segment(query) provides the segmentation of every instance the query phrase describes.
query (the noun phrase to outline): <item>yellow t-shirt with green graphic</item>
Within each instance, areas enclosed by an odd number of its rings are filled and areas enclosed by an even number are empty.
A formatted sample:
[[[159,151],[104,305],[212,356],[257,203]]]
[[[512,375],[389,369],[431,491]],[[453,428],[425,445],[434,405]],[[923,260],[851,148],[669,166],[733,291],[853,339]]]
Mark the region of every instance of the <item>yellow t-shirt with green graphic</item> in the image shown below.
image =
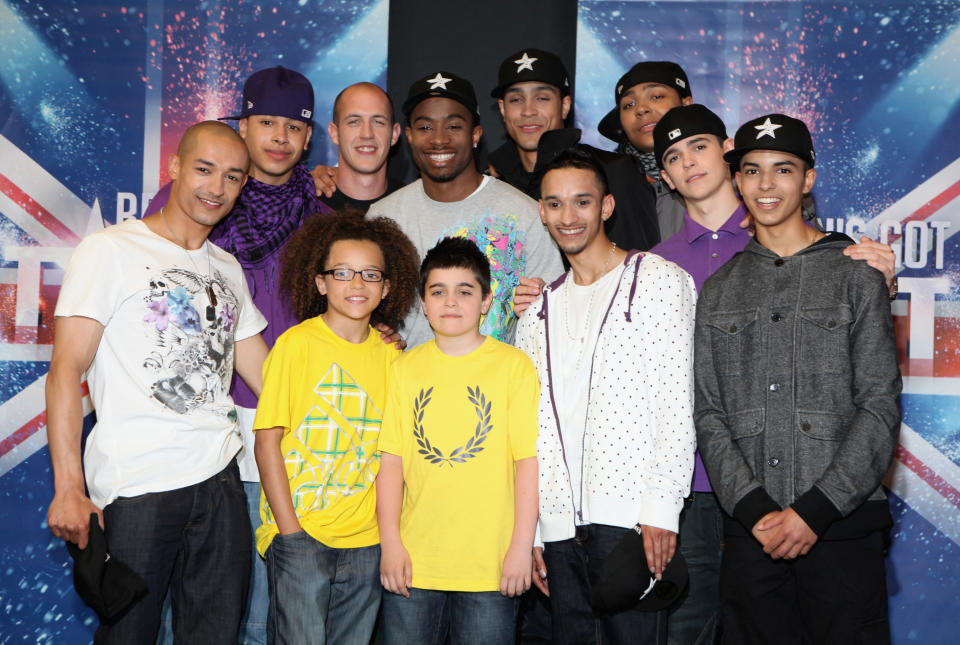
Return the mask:
[[[295,511],[302,527],[309,535],[331,548],[348,548],[370,546],[379,542],[374,482],[380,466],[378,446],[390,365],[401,352],[382,341],[378,332],[372,329],[366,341],[356,344],[339,338],[319,316],[292,327],[278,338],[263,367],[263,388],[257,409],[253,430],[283,427],[284,431],[280,446],[284,461]],[[261,488],[260,514],[262,522],[256,533],[258,551],[263,556],[278,531],[275,520]]]
[[[401,539],[411,558],[413,587],[453,591],[498,591],[503,561],[513,533],[515,501],[515,461],[536,456],[538,381],[533,364],[524,352],[488,336],[479,348],[464,356],[446,356],[430,341],[406,353],[392,366],[387,407],[380,439],[380,451],[401,456],[405,483],[400,522]]]

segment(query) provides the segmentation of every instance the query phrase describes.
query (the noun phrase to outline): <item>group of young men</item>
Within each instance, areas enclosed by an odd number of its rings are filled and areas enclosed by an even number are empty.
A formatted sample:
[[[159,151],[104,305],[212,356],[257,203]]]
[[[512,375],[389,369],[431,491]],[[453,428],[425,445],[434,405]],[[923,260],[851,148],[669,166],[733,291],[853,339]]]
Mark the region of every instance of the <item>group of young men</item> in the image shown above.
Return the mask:
[[[524,642],[698,643],[717,636],[730,643],[884,642],[887,632],[882,533],[891,523],[880,482],[893,456],[899,425],[899,380],[887,294],[893,280],[893,253],[881,244],[821,232],[801,206],[816,180],[814,148],[805,124],[778,113],[748,121],[731,141],[720,117],[693,101],[688,78],[675,62],[639,62],[616,83],[614,108],[599,126],[619,152],[581,146],[579,130],[564,127],[571,108],[570,78],[556,54],[528,48],[505,58],[494,93],[510,139],[480,172],[474,151],[482,135],[479,104],[469,80],[436,69],[414,82],[400,111],[419,179],[401,188],[387,181],[387,158],[402,129],[387,93],[369,82],[352,85],[338,95],[327,131],[339,150],[337,169],[309,172],[301,162],[313,132],[313,88],[304,76],[280,66],[256,72],[244,87],[237,131],[214,121],[188,129],[168,167],[171,179],[144,216],[89,237],[75,251],[61,289],[47,393],[48,435],[56,482],[48,520],[53,534],[85,547],[92,512],[104,528],[111,553],[145,579],[149,592],[117,621],[100,621],[97,642],[154,643],[166,595],[173,603],[172,639],[178,642],[264,642],[268,618],[266,576],[250,536],[262,517],[251,431],[267,349],[295,320],[277,285],[279,251],[305,219],[350,206],[395,220],[422,256],[442,237],[470,239],[489,261],[492,298],[479,330],[526,351],[539,379],[538,421],[539,525],[531,579],[549,601],[524,604],[519,637]],[[670,612],[634,609],[607,615],[591,607],[591,591],[606,557],[633,531],[640,533],[650,574],[658,580],[679,550],[689,571],[688,591]],[[81,382],[85,372],[98,417],[81,459]],[[400,330],[408,348],[430,339],[428,320],[416,304]],[[401,342],[395,329],[382,329],[385,342]]]

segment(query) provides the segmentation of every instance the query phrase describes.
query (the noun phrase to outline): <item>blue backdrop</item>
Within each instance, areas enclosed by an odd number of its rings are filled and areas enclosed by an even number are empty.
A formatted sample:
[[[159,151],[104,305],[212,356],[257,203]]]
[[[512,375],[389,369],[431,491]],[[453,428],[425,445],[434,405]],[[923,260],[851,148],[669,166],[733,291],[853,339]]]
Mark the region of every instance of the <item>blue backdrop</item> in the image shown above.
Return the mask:
[[[309,76],[317,91],[317,120],[309,163],[334,161],[325,126],[337,91],[357,80],[386,81],[388,1],[189,2],[150,0],[142,3],[0,0],[0,311],[0,643],[89,643],[97,620],[73,593],[70,562],[61,541],[50,536],[45,519],[53,487],[46,441],[43,390],[52,339],[52,317],[63,269],[73,247],[84,234],[141,212],[145,201],[166,179],[164,161],[189,123],[235,113],[244,79],[254,70],[282,63]],[[898,254],[901,296],[894,304],[905,389],[903,439],[888,481],[896,523],[888,564],[894,643],[955,643],[953,617],[960,606],[960,254],[960,162],[953,136],[960,126],[960,9],[955,1],[828,3],[774,2],[579,2],[576,115],[589,142],[610,148],[593,127],[612,105],[614,81],[636,60],[678,60],[689,74],[695,100],[717,110],[731,131],[749,117],[775,110],[801,117],[811,126],[818,153],[817,205],[827,228],[866,232],[893,245]]]
[[[894,643],[957,643],[956,613],[960,608],[960,238],[960,160],[955,137],[960,128],[960,15],[959,3],[919,0],[895,2],[620,2],[582,0],[579,4],[576,116],[588,142],[609,149],[613,144],[596,133],[595,125],[614,104],[614,84],[631,65],[641,60],[671,60],[681,63],[689,77],[694,101],[708,106],[723,118],[731,135],[742,122],[768,112],[781,112],[803,119],[812,131],[817,157],[816,207],[827,230],[842,230],[858,240],[860,231],[891,244],[897,254],[900,296],[893,304],[904,384],[901,444],[888,480],[895,523],[888,562],[888,582]]]

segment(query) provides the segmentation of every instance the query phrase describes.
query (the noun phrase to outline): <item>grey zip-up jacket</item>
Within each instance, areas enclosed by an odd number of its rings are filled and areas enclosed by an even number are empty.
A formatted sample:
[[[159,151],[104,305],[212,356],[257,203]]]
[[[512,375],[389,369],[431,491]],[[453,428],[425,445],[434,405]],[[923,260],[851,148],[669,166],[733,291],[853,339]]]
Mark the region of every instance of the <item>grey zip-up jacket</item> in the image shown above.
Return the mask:
[[[554,392],[555,364],[571,351],[570,346],[550,346],[550,325],[560,324],[560,312],[550,310],[551,298],[568,277],[566,273],[545,289],[542,295],[519,320],[516,345],[532,358],[541,384],[538,412],[539,536],[545,543],[573,538],[577,523],[595,523],[630,528],[639,523],[677,532],[679,515],[692,479],[694,453],[692,347],[696,292],[692,278],[678,266],[654,254],[632,251],[617,270],[621,272],[617,289],[609,302],[598,303],[604,314],[590,365],[586,428],[561,428]],[[568,463],[563,437],[582,437],[582,463]],[[576,467],[582,472],[580,490],[573,490],[569,472]]]
[[[720,504],[749,531],[766,513],[791,506],[818,535],[871,500],[886,502],[880,483],[891,464],[899,435],[901,379],[897,362],[893,325],[885,283],[880,272],[841,253],[853,241],[843,234],[831,234],[790,257],[780,257],[754,240],[705,282],[698,301],[695,340],[695,419],[699,448]]]

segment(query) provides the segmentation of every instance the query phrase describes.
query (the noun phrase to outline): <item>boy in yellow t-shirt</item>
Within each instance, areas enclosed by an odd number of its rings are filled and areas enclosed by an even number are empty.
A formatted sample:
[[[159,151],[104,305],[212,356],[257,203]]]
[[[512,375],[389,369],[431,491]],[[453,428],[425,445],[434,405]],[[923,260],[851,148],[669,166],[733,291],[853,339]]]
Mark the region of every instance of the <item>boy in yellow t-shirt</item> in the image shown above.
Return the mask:
[[[261,511],[262,524],[257,531],[257,549],[266,558],[270,599],[267,620],[268,643],[367,644],[371,638],[380,601],[379,554],[374,483],[379,465],[378,440],[386,397],[388,370],[400,351],[382,341],[371,325],[383,322],[395,328],[411,305],[415,294],[416,250],[390,219],[366,219],[359,212],[312,217],[292,237],[284,253],[279,285],[289,294],[300,323],[280,336],[264,365],[264,383],[255,418],[255,451],[262,482]]]
[[[523,352],[479,332],[480,319],[492,305],[489,262],[472,241],[447,237],[427,253],[420,270],[421,303],[436,337],[404,355],[391,367],[390,388],[380,441],[382,455],[377,504],[382,553],[380,575],[384,587],[383,616],[386,645],[444,642],[447,630],[452,644],[513,644],[518,597],[531,585],[532,550],[537,514],[537,465],[536,454],[538,382],[533,364]]]

